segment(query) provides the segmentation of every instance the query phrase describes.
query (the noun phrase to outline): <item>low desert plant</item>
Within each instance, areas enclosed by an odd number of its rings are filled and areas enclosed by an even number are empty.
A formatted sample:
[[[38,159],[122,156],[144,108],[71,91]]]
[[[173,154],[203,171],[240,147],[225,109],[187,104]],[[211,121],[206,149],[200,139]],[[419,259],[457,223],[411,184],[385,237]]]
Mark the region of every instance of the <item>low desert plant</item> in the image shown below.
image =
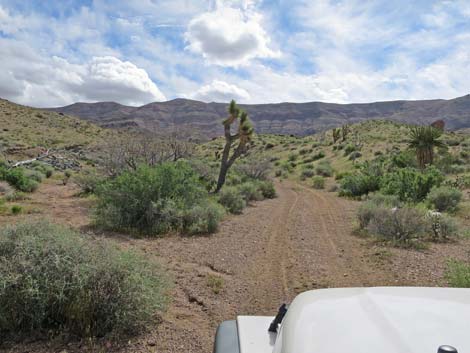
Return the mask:
[[[0,332],[3,336],[8,335],[19,337],[28,335],[32,332],[69,333],[83,337],[102,336],[111,333],[121,335],[136,333],[144,329],[146,325],[154,319],[154,314],[163,308],[165,297],[163,293],[164,281],[160,270],[138,254],[121,250],[104,241],[94,241],[85,238],[70,229],[44,222],[38,223],[21,223],[15,226],[3,228],[0,233]]]
[[[213,233],[218,229],[218,225],[225,213],[223,207],[217,203],[209,201],[205,204],[198,205],[185,212],[183,223],[183,229],[186,233],[191,235],[198,234],[209,234]]]
[[[312,179],[312,184],[313,188],[318,189],[324,189],[325,185],[325,178],[321,176],[314,176]]]
[[[429,205],[439,212],[450,211],[455,211],[458,205],[462,198],[462,192],[458,189],[446,186],[432,188],[430,192],[427,197],[427,201]]]
[[[318,175],[326,177],[331,177],[333,174],[333,170],[329,162],[327,161],[320,161],[317,165],[315,169],[315,173]]]
[[[250,181],[251,182],[245,182],[237,186],[237,188],[240,194],[241,194],[245,201],[247,203],[251,201],[260,201],[264,199],[262,192],[258,189],[258,184]]]
[[[21,206],[17,205],[13,205],[11,208],[11,213],[14,215],[20,214],[23,210],[23,208]]]
[[[224,187],[219,193],[219,203],[227,209],[230,213],[235,214],[241,214],[243,210],[246,206],[246,202],[245,200],[236,187]]]
[[[382,206],[368,211],[372,213],[367,217],[370,217],[368,224],[366,228],[369,233],[380,237],[396,245],[408,247],[415,245],[418,241],[424,237],[426,228],[424,217],[421,211],[417,209],[409,207],[406,207],[398,209],[391,209]]]
[[[455,260],[450,260],[447,265],[446,277],[450,286],[460,288],[470,288],[470,264],[465,263],[461,261]]]
[[[438,242],[447,241],[453,237],[457,235],[458,228],[454,220],[448,216],[445,215],[438,212],[433,212],[431,211],[426,214],[426,228],[427,232],[430,236],[432,241]]]
[[[263,197],[267,199],[271,199],[276,197],[276,191],[273,183],[274,182],[266,180],[268,181],[262,181],[258,183],[258,187]]]

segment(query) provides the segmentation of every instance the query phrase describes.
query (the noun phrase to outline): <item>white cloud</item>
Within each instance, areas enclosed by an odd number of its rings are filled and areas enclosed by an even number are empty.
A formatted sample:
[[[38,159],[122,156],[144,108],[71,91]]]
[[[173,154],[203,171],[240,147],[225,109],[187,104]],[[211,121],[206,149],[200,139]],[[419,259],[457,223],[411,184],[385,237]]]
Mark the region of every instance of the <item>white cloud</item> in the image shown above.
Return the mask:
[[[82,64],[73,64],[63,58],[55,57],[43,57],[22,43],[6,39],[0,39],[0,55],[3,59],[0,92],[0,96],[24,104],[41,107],[63,105],[72,103],[76,101],[85,101],[89,102],[105,100],[117,101],[124,104],[137,105],[148,103],[153,101],[166,99],[159,89],[151,80],[145,71],[128,61],[124,62],[114,57],[96,57]]]
[[[249,93],[245,90],[235,85],[230,84],[226,82],[218,80],[213,80],[210,84],[202,86],[198,91],[188,97],[207,102],[228,102],[233,99],[240,103],[243,103],[249,101],[250,97]]]
[[[162,101],[167,99],[149,77],[146,71],[140,68],[128,61],[124,62],[114,57],[108,56],[106,57],[94,57],[86,66],[86,72],[82,78],[83,82],[79,87],[81,92],[86,99],[94,101],[111,100],[132,105],[137,105],[154,101]]]
[[[188,29],[185,35],[190,50],[201,55],[211,63],[217,64],[223,66],[233,66],[246,65],[251,59],[258,58],[268,58],[279,57],[280,53],[270,49],[270,39],[261,24],[261,15],[251,9],[251,2],[244,5],[251,10],[245,10],[219,5],[215,11],[204,13],[192,19],[189,24]]]

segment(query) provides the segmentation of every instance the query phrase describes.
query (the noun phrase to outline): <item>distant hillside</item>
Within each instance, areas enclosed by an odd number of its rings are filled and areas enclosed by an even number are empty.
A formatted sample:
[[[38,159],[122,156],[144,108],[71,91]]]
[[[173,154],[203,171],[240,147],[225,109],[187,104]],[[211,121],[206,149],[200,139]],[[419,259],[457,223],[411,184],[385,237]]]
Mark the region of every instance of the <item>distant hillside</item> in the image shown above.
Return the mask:
[[[0,157],[3,155],[20,158],[25,157],[35,157],[39,152],[39,148],[66,149],[73,148],[77,146],[85,147],[89,147],[110,139],[110,137],[117,134],[111,130],[105,130],[94,124],[75,117],[71,117],[60,113],[42,110],[15,104],[6,100],[0,99]]]
[[[456,99],[446,100],[396,101],[359,104],[337,104],[316,102],[306,103],[292,103],[241,105],[250,115],[256,127],[257,133],[265,133],[306,135],[325,130],[347,123],[355,123],[375,119],[385,119],[399,122],[428,124],[438,119],[444,119],[448,129],[470,128],[470,94]],[[111,102],[89,103],[77,103],[64,107],[50,109],[50,110],[80,117],[107,127],[124,127],[133,126],[151,130],[156,130],[172,127],[190,127],[198,129],[208,136],[215,136],[222,132],[221,121],[226,115],[227,104],[219,103],[205,103],[197,101],[182,99],[176,99],[168,102],[157,102],[138,107],[130,107]]]

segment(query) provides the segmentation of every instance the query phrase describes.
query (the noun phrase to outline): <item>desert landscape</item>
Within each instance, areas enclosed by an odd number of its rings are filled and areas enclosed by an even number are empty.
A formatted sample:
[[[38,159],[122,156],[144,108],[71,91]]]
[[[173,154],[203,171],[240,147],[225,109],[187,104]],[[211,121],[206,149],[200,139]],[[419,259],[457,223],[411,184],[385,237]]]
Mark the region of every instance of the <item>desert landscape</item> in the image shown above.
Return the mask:
[[[259,0],[151,0],[133,2],[118,0],[0,1],[0,330],[0,353],[210,353],[304,353],[312,351],[366,353],[464,352],[470,349],[466,324],[470,310],[470,65],[470,7],[466,1],[403,1],[315,0],[273,1]]]

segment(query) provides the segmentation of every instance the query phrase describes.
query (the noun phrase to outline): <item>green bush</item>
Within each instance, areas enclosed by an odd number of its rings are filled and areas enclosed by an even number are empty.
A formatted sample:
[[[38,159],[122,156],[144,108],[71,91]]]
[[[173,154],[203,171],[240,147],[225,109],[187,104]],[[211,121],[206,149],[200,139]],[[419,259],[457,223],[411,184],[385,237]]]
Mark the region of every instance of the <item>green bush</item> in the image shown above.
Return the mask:
[[[446,277],[451,287],[464,288],[470,288],[470,264],[467,264],[461,261],[455,260],[450,260],[447,265]]]
[[[316,176],[312,178],[312,184],[313,188],[318,189],[324,189],[325,185],[325,178],[321,176]]]
[[[360,206],[358,210],[357,215],[358,220],[360,229],[366,229],[368,226],[372,218],[374,217],[377,206],[376,204],[370,201],[364,203]]]
[[[353,197],[358,197],[364,195],[366,195],[379,189],[379,185],[380,179],[377,177],[356,173],[358,174],[348,174],[343,177],[340,181],[340,196]]]
[[[154,167],[142,166],[134,171],[127,171],[115,178],[100,184],[96,192],[98,199],[96,211],[96,220],[97,224],[109,229],[114,229],[134,232],[139,234],[154,235],[165,233],[171,230],[184,230],[184,217],[193,207],[207,204],[208,194],[198,176],[185,161],[179,161],[174,163],[170,162],[161,164]]]
[[[7,194],[5,197],[6,201],[13,202],[19,201],[23,201],[28,199],[28,197],[24,192],[16,191],[15,192]]]
[[[239,192],[247,203],[250,201],[260,201],[264,199],[263,195],[261,191],[258,187],[258,184],[254,182],[245,182],[237,186],[237,188]]]
[[[318,175],[320,175],[326,177],[331,177],[333,174],[333,170],[329,162],[327,161],[323,161],[319,162],[315,169],[315,173]]]
[[[462,198],[462,192],[458,189],[446,186],[441,186],[439,187],[433,187],[430,192],[427,196],[427,201],[429,205],[435,209],[440,212],[449,211],[455,211],[458,205]]]
[[[20,214],[22,211],[23,210],[21,206],[17,205],[13,205],[11,208],[11,213],[15,215]]]
[[[17,190],[25,192],[32,192],[36,190],[38,186],[38,182],[30,178],[25,175],[24,169],[20,168],[14,168],[8,170],[6,169],[0,170],[0,179],[7,181],[10,185],[14,186]]]
[[[345,157],[349,155],[353,152],[357,150],[356,146],[349,144],[344,148],[344,155]]]
[[[153,320],[155,313],[163,307],[165,300],[163,293],[164,283],[160,271],[147,260],[134,253],[123,251],[103,241],[92,241],[69,229],[44,222],[38,223],[23,223],[16,226],[3,228],[0,232],[0,335],[25,336],[35,331],[56,334],[63,332],[85,337],[92,336],[101,336],[111,333],[122,335],[137,333]]]
[[[418,202],[424,200],[432,188],[439,185],[443,182],[444,178],[438,170],[432,167],[430,167],[424,171],[420,171],[410,168],[399,169],[393,172],[384,175],[381,182],[381,191],[386,194],[393,195],[397,195],[401,201],[405,201]]]
[[[219,203],[227,209],[230,213],[235,214],[241,214],[243,210],[246,206],[246,202],[242,195],[241,195],[236,187],[224,187],[219,193]]]
[[[263,182],[259,182],[258,185],[260,191],[264,198],[271,199],[276,197],[276,191],[273,182],[269,181],[261,181]]]
[[[54,170],[53,168],[48,168],[50,169],[47,169],[45,174],[46,178],[48,178],[52,177]]]
[[[218,229],[218,225],[225,213],[223,207],[217,203],[211,202],[207,202],[207,204],[195,206],[185,213],[183,227],[184,231],[189,234],[209,234],[213,233]]]

